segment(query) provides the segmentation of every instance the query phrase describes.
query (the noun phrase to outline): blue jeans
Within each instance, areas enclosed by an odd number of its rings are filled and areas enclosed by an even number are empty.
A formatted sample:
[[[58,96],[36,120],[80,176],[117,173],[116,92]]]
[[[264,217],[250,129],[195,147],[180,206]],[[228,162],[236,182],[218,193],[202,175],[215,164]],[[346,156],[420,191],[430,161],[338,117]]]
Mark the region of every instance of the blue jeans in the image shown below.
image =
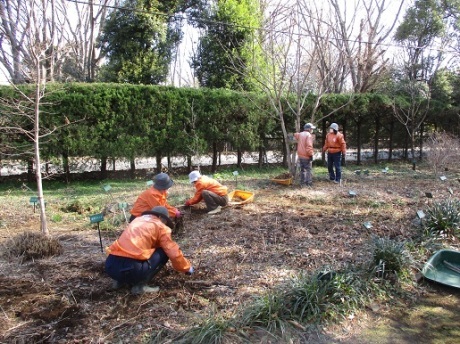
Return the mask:
[[[113,279],[117,281],[121,284],[127,284],[131,286],[138,284],[147,284],[161,269],[167,262],[169,258],[168,257],[162,248],[157,248],[148,260],[138,260],[130,258],[112,255],[111,254],[106,258],[105,267],[106,273]]]
[[[312,158],[308,159],[304,158],[299,158],[300,170],[300,184],[303,185],[301,184],[311,185],[312,183]]]
[[[328,165],[329,178],[330,180],[334,180],[338,182],[341,180],[341,164],[342,154],[343,153],[340,152],[336,153],[328,153],[327,159]],[[334,173],[334,169],[335,167],[335,171]]]

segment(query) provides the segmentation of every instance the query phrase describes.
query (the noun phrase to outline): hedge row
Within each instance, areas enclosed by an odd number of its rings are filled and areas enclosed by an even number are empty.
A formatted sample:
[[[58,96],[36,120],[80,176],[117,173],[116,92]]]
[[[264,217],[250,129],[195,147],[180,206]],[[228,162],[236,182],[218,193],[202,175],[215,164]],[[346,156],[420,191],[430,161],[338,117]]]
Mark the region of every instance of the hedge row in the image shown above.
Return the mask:
[[[218,153],[228,147],[239,152],[265,150],[270,138],[282,138],[279,124],[266,96],[220,89],[200,89],[118,84],[48,84],[41,102],[41,114],[40,121],[43,134],[47,129],[56,128],[53,133],[42,140],[42,156],[47,159],[63,159],[64,165],[69,157],[93,157],[101,160],[101,170],[105,170],[107,158],[116,159],[122,158],[132,160],[141,157],[184,156],[188,158],[195,155],[213,152],[213,170],[217,164]],[[330,122],[338,122],[343,126],[349,146],[383,148],[390,142],[393,148],[402,148],[407,142],[405,128],[394,119],[390,99],[380,94],[355,94],[351,103],[349,94],[331,94],[322,98],[321,105],[316,115],[321,135],[316,135],[319,147]],[[12,87],[0,87],[2,122],[5,129],[12,120],[21,123],[22,128],[33,128],[33,123],[19,116],[18,108],[14,110],[6,104],[20,103],[28,109],[34,109]],[[18,149],[30,140],[27,135],[2,129],[2,142],[14,142],[14,149]],[[301,114],[305,122],[310,121],[314,96]],[[295,131],[293,113],[285,112],[287,130]],[[14,151],[11,145],[3,145],[1,151],[3,159]],[[22,86],[21,91],[33,98],[34,91],[31,86]],[[347,106],[329,116],[332,111],[349,102]]]

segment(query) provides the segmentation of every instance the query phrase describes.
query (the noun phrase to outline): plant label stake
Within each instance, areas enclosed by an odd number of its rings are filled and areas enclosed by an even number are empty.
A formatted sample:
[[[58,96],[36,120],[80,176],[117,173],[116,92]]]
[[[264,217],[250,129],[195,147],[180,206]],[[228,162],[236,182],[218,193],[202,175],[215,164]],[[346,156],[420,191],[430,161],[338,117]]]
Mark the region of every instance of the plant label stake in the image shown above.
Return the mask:
[[[235,176],[236,186],[237,189],[238,185],[237,178],[239,173],[237,172],[239,171],[234,171],[233,174]]]
[[[350,197],[354,197],[358,195],[357,194],[355,191],[351,190],[348,192],[348,193]]]
[[[32,196],[29,201],[30,204],[34,206],[33,207],[34,213],[35,213],[37,202],[38,204],[38,197],[34,196]]]
[[[425,219],[425,212],[424,214],[423,210],[418,210],[417,212],[417,216],[421,221],[424,217]]]
[[[100,214],[91,215],[90,218],[90,222],[91,224],[96,223],[97,225],[98,232],[100,241],[101,252],[103,252],[102,240],[101,236],[100,227],[100,222],[104,220],[104,217],[102,213],[98,213]]]
[[[366,229],[371,229],[372,227],[372,226],[371,222],[364,222],[363,225]]]
[[[441,181],[444,181],[448,178],[445,176],[441,176],[439,177]]]
[[[109,194],[110,197],[113,201],[113,195],[112,197],[111,191],[112,187],[108,184],[107,184],[103,186],[104,191]]]

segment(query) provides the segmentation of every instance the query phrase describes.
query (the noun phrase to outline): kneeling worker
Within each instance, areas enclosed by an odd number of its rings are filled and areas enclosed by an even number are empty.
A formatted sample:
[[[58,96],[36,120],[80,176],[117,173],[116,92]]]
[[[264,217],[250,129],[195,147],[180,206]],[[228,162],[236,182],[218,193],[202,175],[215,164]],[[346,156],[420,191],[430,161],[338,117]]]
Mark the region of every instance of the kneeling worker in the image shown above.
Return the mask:
[[[228,189],[217,181],[213,179],[206,176],[202,176],[199,171],[192,171],[189,175],[189,179],[192,184],[194,184],[196,191],[194,196],[190,199],[185,202],[185,206],[188,206],[196,204],[204,200],[207,208],[208,214],[215,214],[220,212],[222,207],[228,205]]]
[[[169,217],[167,208],[160,206],[156,206],[150,211],[146,211],[141,216],[134,219],[123,232],[119,238],[106,249],[108,254],[105,264],[105,269],[107,273],[114,281],[113,287],[116,289],[124,285],[130,286],[132,294],[139,294],[158,291],[160,287],[151,287],[146,286],[171,258],[172,267],[177,271],[189,274],[193,273],[194,269],[190,262],[185,258],[177,243],[172,240],[171,235],[171,229],[172,223]]]

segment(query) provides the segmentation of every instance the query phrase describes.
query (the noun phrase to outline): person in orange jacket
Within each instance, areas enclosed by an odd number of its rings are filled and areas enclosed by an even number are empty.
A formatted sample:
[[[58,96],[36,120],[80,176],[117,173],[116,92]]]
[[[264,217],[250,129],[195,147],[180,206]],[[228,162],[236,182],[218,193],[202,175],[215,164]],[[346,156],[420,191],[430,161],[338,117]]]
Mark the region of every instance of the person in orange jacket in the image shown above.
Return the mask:
[[[208,214],[215,214],[220,212],[222,207],[227,205],[229,201],[228,196],[228,189],[217,181],[213,179],[206,176],[201,175],[199,171],[192,171],[189,175],[190,183],[194,184],[196,191],[193,197],[185,202],[185,206],[190,206],[198,203],[204,200],[207,208]]]
[[[137,294],[157,292],[160,288],[146,286],[168,261],[171,260],[172,266],[176,271],[182,272],[188,274],[192,274],[194,269],[190,262],[185,258],[177,243],[172,240],[171,235],[171,229],[172,223],[169,217],[167,208],[162,206],[157,206],[149,211],[144,212],[141,216],[134,219],[123,232],[119,238],[108,247],[106,249],[108,256],[105,263],[105,269],[107,273],[114,281],[113,288],[117,289],[125,285],[131,286],[131,294]]]
[[[294,137],[297,142],[297,154],[299,159],[300,169],[300,185],[312,186],[312,173],[313,149],[313,139],[312,130],[316,128],[312,123],[308,123],[304,125],[304,131],[299,133],[294,133]]]
[[[133,221],[136,217],[140,216],[144,212],[150,210],[156,206],[162,206],[166,207],[171,218],[178,218],[183,215],[178,209],[168,204],[167,200],[168,190],[174,183],[167,173],[158,173],[154,178],[154,182],[153,186],[141,193],[136,200],[133,207],[130,211],[131,215],[129,222]]]
[[[330,127],[330,131],[326,136],[325,142],[323,148],[323,152],[327,152],[327,158],[329,177],[330,180],[336,183],[340,183],[341,179],[341,165],[342,155],[346,155],[346,144],[343,133],[338,132],[339,128],[337,123],[332,123]]]

